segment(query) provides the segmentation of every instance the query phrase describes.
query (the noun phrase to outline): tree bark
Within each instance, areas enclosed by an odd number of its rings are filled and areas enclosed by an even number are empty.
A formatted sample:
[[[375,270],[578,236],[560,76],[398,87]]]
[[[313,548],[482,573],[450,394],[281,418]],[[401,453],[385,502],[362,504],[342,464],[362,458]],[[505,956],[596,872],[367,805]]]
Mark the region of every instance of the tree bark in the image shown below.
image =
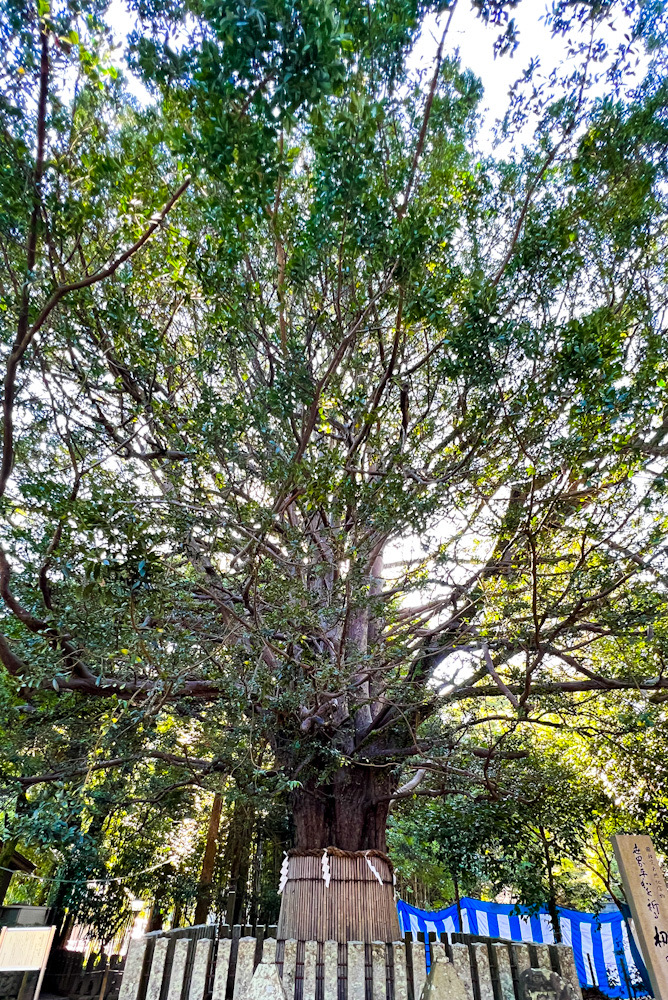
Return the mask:
[[[562,937],[560,921],[558,909],[556,901],[556,892],[553,871],[553,862],[545,829],[541,826],[539,829],[540,836],[543,844],[546,867],[548,887],[548,909],[553,927],[554,936],[557,943],[562,943]]]
[[[0,906],[4,903],[13,875],[13,871],[7,869],[11,869],[11,861],[18,843],[16,839],[8,839],[0,848]]]
[[[293,794],[292,804],[295,829],[295,847],[307,849],[334,847],[347,851],[374,850],[387,851],[386,829],[390,803],[389,797],[395,789],[395,784],[385,769],[353,765],[336,771],[328,783],[318,784],[313,780],[305,783],[304,787]]]
[[[386,830],[390,799],[397,785],[386,769],[352,764],[335,772],[327,782],[309,781],[291,797],[295,832],[295,847],[289,859],[279,921],[279,938],[327,940],[394,941],[400,935],[393,888],[392,867],[387,854]]]
[[[222,795],[215,793],[209,822],[200,878],[198,888],[194,919],[194,925],[205,924],[211,904],[211,890],[218,845],[218,838],[222,808]]]
[[[462,913],[461,900],[459,889],[459,883],[457,878],[453,875],[452,879],[459,922],[459,929],[460,933],[464,931],[463,917]]]
[[[227,922],[231,924],[239,923],[241,915],[245,907],[255,815],[251,805],[237,801],[234,805],[227,836],[224,858],[225,866],[229,874],[228,890],[229,898]]]
[[[146,933],[151,933],[156,931],[160,931],[163,929],[164,917],[160,900],[156,899],[151,908],[147,926]]]

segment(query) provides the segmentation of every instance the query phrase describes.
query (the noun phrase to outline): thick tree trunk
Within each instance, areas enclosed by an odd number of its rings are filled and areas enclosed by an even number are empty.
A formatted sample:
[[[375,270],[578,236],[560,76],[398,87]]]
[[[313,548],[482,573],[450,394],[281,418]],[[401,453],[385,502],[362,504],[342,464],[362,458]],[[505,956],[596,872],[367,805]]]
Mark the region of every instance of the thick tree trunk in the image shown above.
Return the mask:
[[[388,796],[396,789],[385,769],[357,766],[353,766],[336,771],[329,784],[316,785],[315,781],[308,783],[293,796],[293,815],[295,827],[295,847],[309,849],[335,847],[345,851],[377,850],[385,853],[387,849],[386,831],[389,808]]]
[[[296,845],[289,858],[279,920],[278,938],[327,940],[392,941],[400,937],[394,894],[392,865],[386,855],[386,830],[390,796],[395,787],[386,770],[356,765],[336,771],[329,783],[309,782],[292,797]]]

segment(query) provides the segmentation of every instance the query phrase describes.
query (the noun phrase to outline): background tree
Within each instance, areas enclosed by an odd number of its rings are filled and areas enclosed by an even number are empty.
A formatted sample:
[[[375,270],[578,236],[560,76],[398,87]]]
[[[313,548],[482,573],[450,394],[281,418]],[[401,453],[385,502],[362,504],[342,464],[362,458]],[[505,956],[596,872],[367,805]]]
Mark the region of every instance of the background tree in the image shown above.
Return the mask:
[[[509,786],[499,799],[466,795],[466,789],[447,798],[405,803],[391,818],[389,836],[392,854],[404,887],[403,897],[424,909],[449,904],[461,894],[493,899],[500,893],[533,912],[548,908],[559,941],[558,908],[562,906],[596,912],[613,899],[617,904],[623,897],[618,871],[613,866],[609,833],[634,828],[634,820],[616,794],[603,786],[596,763],[585,758],[580,740],[574,744],[563,736],[535,742],[528,753],[504,777]],[[422,871],[432,873],[432,881],[419,878]]]

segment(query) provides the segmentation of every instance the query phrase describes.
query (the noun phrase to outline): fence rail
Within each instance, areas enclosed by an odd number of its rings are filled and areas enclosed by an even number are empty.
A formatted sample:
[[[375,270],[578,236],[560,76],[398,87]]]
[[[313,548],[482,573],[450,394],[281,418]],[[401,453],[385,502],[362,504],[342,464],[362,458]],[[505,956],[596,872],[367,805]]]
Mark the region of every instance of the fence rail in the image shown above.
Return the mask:
[[[274,927],[257,928],[254,935],[244,933],[251,928],[203,926],[168,932],[155,932],[130,943],[119,1000],[243,1000],[258,963],[276,964],[288,1000],[420,1000],[429,965],[439,957],[450,959],[464,987],[468,1000],[520,1000],[519,975],[527,968],[544,968],[558,973],[572,988],[577,999],[582,998],[571,947],[564,945],[533,945],[487,940],[467,935],[430,935],[430,940],[413,940],[412,935],[391,944],[354,942],[276,941]]]

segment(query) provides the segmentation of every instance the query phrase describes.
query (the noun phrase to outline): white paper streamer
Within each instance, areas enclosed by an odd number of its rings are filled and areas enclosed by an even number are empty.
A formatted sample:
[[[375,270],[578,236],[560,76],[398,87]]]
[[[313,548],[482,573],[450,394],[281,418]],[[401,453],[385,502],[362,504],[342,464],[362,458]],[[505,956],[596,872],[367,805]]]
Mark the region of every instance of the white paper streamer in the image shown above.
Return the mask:
[[[381,876],[369,858],[367,854],[365,854],[365,859],[368,866],[371,871],[378,881],[381,886],[383,885],[383,881]]]
[[[322,861],[322,867],[323,879],[325,883],[325,887],[328,888],[331,880],[331,875],[328,857],[328,851],[326,847],[323,852]]]
[[[280,873],[280,880],[278,889],[278,893],[282,894],[288,881],[289,859],[285,852]]]

